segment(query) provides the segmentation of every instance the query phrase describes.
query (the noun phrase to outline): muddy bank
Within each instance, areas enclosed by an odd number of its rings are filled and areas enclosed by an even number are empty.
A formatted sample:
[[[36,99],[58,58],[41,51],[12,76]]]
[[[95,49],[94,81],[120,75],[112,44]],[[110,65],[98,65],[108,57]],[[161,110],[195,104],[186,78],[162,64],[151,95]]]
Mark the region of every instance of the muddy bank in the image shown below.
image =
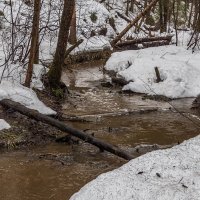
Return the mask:
[[[6,120],[11,126],[11,128],[7,130],[2,130],[0,134],[0,148],[1,150],[6,149],[12,150],[13,149],[19,149],[37,145],[43,145],[53,141],[58,137],[64,134],[52,127],[37,121],[31,119],[9,109],[10,110],[5,110],[5,109],[1,107],[0,109],[2,110],[0,114],[0,118],[2,118]]]

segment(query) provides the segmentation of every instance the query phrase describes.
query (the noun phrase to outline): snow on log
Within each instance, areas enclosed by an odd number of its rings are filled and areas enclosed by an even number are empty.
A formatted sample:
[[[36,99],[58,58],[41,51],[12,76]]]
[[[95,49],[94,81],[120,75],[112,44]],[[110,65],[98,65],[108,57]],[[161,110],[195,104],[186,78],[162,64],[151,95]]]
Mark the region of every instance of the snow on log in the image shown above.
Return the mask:
[[[121,47],[129,45],[133,45],[138,44],[149,42],[163,41],[167,41],[169,44],[171,40],[173,36],[174,35],[169,35],[167,36],[155,37],[151,37],[141,38],[130,40],[120,42],[116,44],[117,47]]]

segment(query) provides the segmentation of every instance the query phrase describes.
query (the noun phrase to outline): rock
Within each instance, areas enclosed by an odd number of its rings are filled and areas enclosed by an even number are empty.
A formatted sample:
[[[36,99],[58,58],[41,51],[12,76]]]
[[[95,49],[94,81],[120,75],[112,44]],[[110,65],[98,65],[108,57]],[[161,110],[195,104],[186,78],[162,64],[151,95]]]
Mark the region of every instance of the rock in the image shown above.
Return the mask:
[[[123,86],[128,84],[130,82],[126,81],[123,77],[112,77],[112,83],[117,84],[115,85]]]
[[[200,93],[192,103],[192,105],[191,109],[200,109]]]

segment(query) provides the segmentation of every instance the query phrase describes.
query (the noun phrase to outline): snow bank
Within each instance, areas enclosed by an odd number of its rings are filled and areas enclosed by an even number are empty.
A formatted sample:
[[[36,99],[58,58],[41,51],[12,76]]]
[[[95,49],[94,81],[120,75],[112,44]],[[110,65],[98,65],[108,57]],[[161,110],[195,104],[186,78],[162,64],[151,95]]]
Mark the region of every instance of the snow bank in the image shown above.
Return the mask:
[[[29,108],[34,109],[38,111],[43,114],[52,115],[57,113],[43,104],[38,98],[35,92],[31,89],[25,87],[20,84],[15,82],[13,83],[9,81],[2,81],[2,82],[0,85],[0,100],[5,99],[10,99],[14,101],[18,102]]]
[[[24,83],[26,75],[27,70],[26,67],[19,66],[18,64],[9,64],[8,66],[4,66],[0,68],[0,78],[1,76],[2,80],[6,80],[12,82],[16,82],[22,84]],[[33,73],[32,78],[31,87],[34,88],[41,90],[45,88],[44,87],[42,81],[41,82],[42,75],[46,74],[48,71],[48,69],[42,65],[38,64],[34,64],[33,69]]]
[[[22,86],[22,82],[23,84],[25,79],[26,70],[25,70],[17,65],[8,65],[10,66],[5,68],[3,67],[0,68],[0,77],[2,77],[2,80],[0,84],[0,100],[5,99],[10,99],[14,101],[18,102],[29,108],[34,109],[38,111],[43,114],[52,115],[56,114],[56,112],[51,109],[39,100],[35,92],[31,89]],[[43,85],[41,81],[41,78],[44,73],[46,73],[46,69],[44,66],[40,65],[34,65],[34,69],[31,86],[38,89],[43,89]]]
[[[1,119],[0,120],[0,131],[4,129],[9,129],[10,127],[10,126],[5,120]]]
[[[103,174],[85,186],[77,193],[72,196],[70,200],[110,200],[199,200],[200,198],[200,136],[198,136],[170,149],[156,151],[146,154],[131,161],[120,168],[110,172]]]
[[[80,45],[71,52],[71,54],[77,54],[82,52],[95,51],[100,51],[106,49],[111,49],[111,47],[110,42],[105,38],[107,37],[101,36],[95,36],[88,39],[85,39]]]
[[[106,64],[105,68],[108,70],[112,70],[129,82],[123,89],[141,93],[146,93],[152,95],[163,95],[172,98],[193,97],[197,96],[200,92],[200,53],[198,52],[193,53],[189,51],[182,47],[170,46],[163,46],[161,47],[156,47],[134,51],[117,52],[113,54]],[[158,67],[161,76],[162,82],[156,84],[156,78],[155,67]]]

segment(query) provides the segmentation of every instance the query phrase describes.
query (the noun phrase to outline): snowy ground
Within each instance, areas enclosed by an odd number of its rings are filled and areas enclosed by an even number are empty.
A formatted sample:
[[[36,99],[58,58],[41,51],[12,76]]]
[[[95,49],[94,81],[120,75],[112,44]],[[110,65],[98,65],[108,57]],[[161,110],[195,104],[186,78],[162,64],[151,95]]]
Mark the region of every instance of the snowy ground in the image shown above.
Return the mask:
[[[101,175],[96,179],[86,185],[77,193],[72,196],[70,200],[121,200],[200,200],[200,147],[200,136],[198,136],[170,149],[151,152],[146,154],[131,161],[120,168],[110,172]]]
[[[10,99],[14,101],[18,102],[27,107],[38,111],[43,114],[52,115],[57,113],[51,109],[52,108],[47,107],[44,103],[39,100],[35,92],[31,89],[23,86],[22,84],[24,80],[25,76],[24,70],[19,67],[11,64],[9,68],[0,68],[0,75],[2,78],[2,80],[0,84],[0,100],[5,99]],[[42,83],[40,79],[42,74],[45,73],[45,69],[43,66],[39,65],[34,65],[34,70],[32,82],[32,87],[39,89],[43,89],[43,87]],[[5,126],[6,129],[9,126]],[[3,129],[4,126],[0,127]]]
[[[5,99],[10,99],[20,103],[24,105],[29,108],[37,110],[41,113],[43,114],[52,115],[56,113],[56,112],[51,109],[43,104],[38,98],[36,94],[32,89],[25,87],[22,85],[24,82],[26,72],[27,71],[22,68],[16,65],[11,65],[8,67],[9,68],[5,67],[0,68],[0,75],[2,80],[0,84],[0,100]],[[43,85],[41,81],[41,76],[47,71],[45,67],[41,65],[34,65],[33,75],[32,82],[32,88],[43,89]]]
[[[45,105],[44,103],[39,100],[36,94],[33,90],[23,86],[21,84],[9,82],[10,81],[2,81],[2,82],[0,85],[0,100],[5,99],[10,99],[14,101],[18,102],[25,106],[29,108],[34,109],[38,111],[43,114],[52,115],[56,114],[57,113],[50,108],[46,106]]]
[[[192,53],[192,51],[188,50],[184,47],[177,47],[172,45],[168,46],[155,47],[141,50],[133,51],[129,51],[119,52],[113,53],[111,57],[106,64],[105,69],[117,72],[117,75],[122,77],[130,83],[124,86],[123,90],[130,90],[134,92],[142,93],[146,93],[152,95],[163,95],[172,98],[195,97],[200,93],[200,53],[196,52]],[[162,81],[163,82],[157,83],[156,81],[157,79],[155,71],[155,67],[158,67]]]
[[[96,51],[101,51],[107,49],[111,49],[111,47],[110,43],[108,39],[105,38],[107,37],[101,36],[96,36],[92,37],[86,40],[86,39],[76,48],[70,53],[73,54],[77,54],[81,52],[86,52],[91,51],[89,52]]]

